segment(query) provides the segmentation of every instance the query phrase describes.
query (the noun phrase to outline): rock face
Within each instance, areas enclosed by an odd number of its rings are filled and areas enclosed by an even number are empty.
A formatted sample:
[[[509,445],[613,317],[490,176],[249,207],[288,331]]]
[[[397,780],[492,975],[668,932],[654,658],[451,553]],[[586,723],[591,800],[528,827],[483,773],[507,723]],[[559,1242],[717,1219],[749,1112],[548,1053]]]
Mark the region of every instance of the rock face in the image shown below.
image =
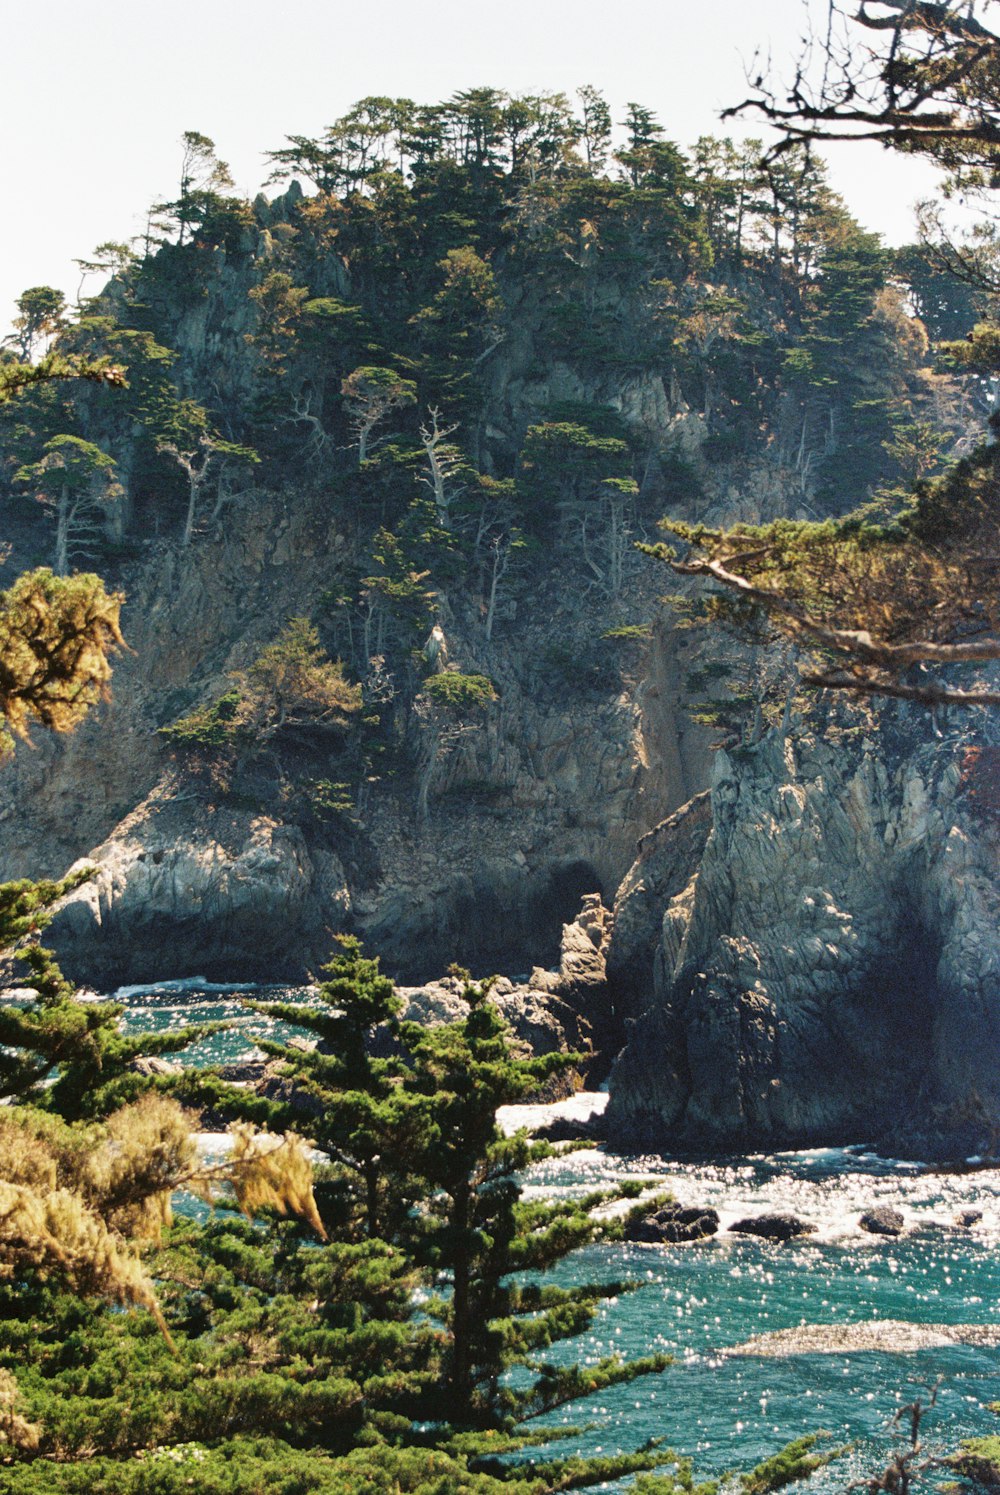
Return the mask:
[[[710,796],[705,790],[643,836],[639,841],[637,859],[617,890],[613,913],[614,936],[608,945],[606,967],[619,1019],[623,1021],[642,1015],[654,998],[665,907],[689,885],[699,866],[712,824]]]
[[[919,722],[925,743],[883,730],[879,748],[854,736],[771,735],[754,748],[717,758],[712,791],[713,827],[696,877],[663,908],[648,1007],[635,1021],[612,1075],[608,1134],[623,1147],[732,1148],[887,1139],[916,1153],[938,1144],[958,1155],[988,1150],[1000,1111],[1000,887],[993,822],[972,816],[962,795],[963,740],[929,741],[929,723]],[[627,918],[612,939],[608,968],[626,968],[645,938]]]
[[[517,983],[501,976],[492,987],[493,1000],[527,1051],[537,1054],[574,1052],[582,1054],[584,1075],[592,1064],[600,1065],[606,1052],[611,1016],[605,978],[604,944],[611,917],[597,893],[584,896],[582,909],[575,920],[563,926],[559,969],[551,971],[534,968],[527,982]],[[429,1024],[459,1020],[468,1011],[462,999],[462,981],[455,977],[446,977],[417,988],[399,987],[399,995],[405,1000],[404,1019]],[[561,1092],[573,1089],[572,1077],[556,1077],[556,1089]]]
[[[343,868],[333,854],[308,850],[300,830],[248,812],[209,812],[204,806],[152,798],[125,821],[111,840],[95,852],[96,876],[66,897],[45,936],[59,954],[71,957],[74,976],[103,991],[123,983],[159,980],[176,967],[178,950],[208,979],[263,980],[295,950],[301,967],[328,951],[333,933],[343,925],[351,907]]]
[[[347,564],[346,550],[317,499],[281,507],[263,497],[240,508],[221,537],[206,536],[186,553],[156,541],[124,585],[129,597],[122,624],[132,652],[116,661],[111,699],[69,738],[39,735],[36,749],[21,749],[0,783],[0,878],[55,876],[82,856],[100,863],[100,879],[74,900],[75,913],[60,918],[55,937],[73,979],[138,981],[199,975],[294,980],[329,956],[328,934],[348,921],[391,974],[412,984],[430,979],[456,961],[477,971],[520,972],[559,960],[559,930],[579,910],[581,895],[600,889],[609,902],[645,829],[700,788],[707,771],[705,744],[684,720],[671,641],[665,634],[627,656],[612,642],[598,683],[574,664],[619,615],[610,602],[581,605],[573,579],[552,576],[486,639],[475,603],[456,598],[447,628],[452,655],[464,670],[490,676],[499,694],[486,722],[440,762],[426,821],[417,816],[415,788],[404,773],[361,788],[354,830],[322,830],[271,802],[254,817],[213,786],[179,773],[157,728],[230,688],[232,678]],[[630,599],[640,616],[654,608],[660,580],[651,566]],[[70,925],[82,940],[70,950]]]

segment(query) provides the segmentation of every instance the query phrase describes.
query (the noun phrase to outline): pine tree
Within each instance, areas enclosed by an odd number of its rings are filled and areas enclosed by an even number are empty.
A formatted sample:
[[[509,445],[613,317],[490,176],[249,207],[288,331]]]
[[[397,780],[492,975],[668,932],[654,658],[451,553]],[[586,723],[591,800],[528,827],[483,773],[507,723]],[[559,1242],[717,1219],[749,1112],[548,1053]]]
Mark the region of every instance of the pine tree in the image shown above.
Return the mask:
[[[398,1249],[435,1295],[426,1309],[441,1325],[436,1374],[411,1387],[413,1415],[460,1426],[488,1428],[533,1415],[613,1383],[665,1368],[663,1356],[625,1364],[612,1358],[582,1372],[535,1361],[539,1350],[583,1331],[601,1300],[628,1287],[620,1282],[567,1289],[510,1279],[524,1272],[542,1272],[580,1245],[621,1229],[595,1219],[596,1206],[631,1191],[598,1192],[581,1200],[540,1205],[522,1202],[520,1176],[531,1164],[552,1155],[551,1145],[502,1135],[496,1122],[497,1108],[524,1099],[577,1061],[578,1056],[554,1054],[532,1058],[515,1053],[507,1025],[489,999],[490,983],[475,984],[461,971],[467,1014],[461,1021],[429,1027],[401,1021],[393,985],[348,936],[319,990],[325,1008],[252,1003],[267,1015],[300,1025],[320,1036],[321,1048],[311,1053],[265,1042],[265,1049],[282,1058],[291,1094],[271,1112],[270,1123],[279,1127],[296,1115],[334,1163],[333,1192],[320,1182],[320,1197],[330,1228],[384,1241]],[[504,1373],[516,1364],[536,1370],[530,1388],[514,1391],[503,1382]],[[372,1057],[372,1046],[396,1048],[391,1058]]]

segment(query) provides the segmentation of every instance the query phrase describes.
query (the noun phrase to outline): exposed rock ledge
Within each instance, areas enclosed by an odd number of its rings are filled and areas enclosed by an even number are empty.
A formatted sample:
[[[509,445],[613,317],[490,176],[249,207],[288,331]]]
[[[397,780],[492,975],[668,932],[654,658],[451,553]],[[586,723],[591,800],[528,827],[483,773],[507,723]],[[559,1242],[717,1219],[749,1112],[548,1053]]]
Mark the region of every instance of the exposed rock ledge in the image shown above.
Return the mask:
[[[962,798],[959,765],[966,743],[927,742],[889,755],[869,742],[835,743],[773,734],[755,748],[717,757],[712,790],[713,827],[698,872],[663,910],[647,1009],[634,1023],[612,1075],[608,1134],[618,1147],[690,1149],[796,1146],[879,1138],[919,1156],[942,1146],[958,1156],[992,1149],[1000,1121],[1000,895],[996,827],[969,815]],[[635,941],[648,937],[616,913],[608,969],[635,966]]]
[[[922,1324],[891,1320],[880,1320],[846,1324],[805,1324],[756,1336],[739,1345],[723,1349],[721,1353],[727,1357],[753,1357],[774,1358],[805,1354],[845,1354],[870,1351],[893,1353],[914,1353],[925,1349],[961,1345],[995,1346],[1000,1344],[1000,1325]]]
[[[103,991],[123,982],[136,983],[198,972],[211,979],[266,980],[281,972],[294,980],[318,954],[325,959],[333,933],[343,927],[351,907],[344,870],[335,854],[308,849],[299,828],[244,811],[211,810],[201,804],[153,797],[124,821],[92,857],[97,874],[64,899],[45,937],[63,958],[72,977]]]

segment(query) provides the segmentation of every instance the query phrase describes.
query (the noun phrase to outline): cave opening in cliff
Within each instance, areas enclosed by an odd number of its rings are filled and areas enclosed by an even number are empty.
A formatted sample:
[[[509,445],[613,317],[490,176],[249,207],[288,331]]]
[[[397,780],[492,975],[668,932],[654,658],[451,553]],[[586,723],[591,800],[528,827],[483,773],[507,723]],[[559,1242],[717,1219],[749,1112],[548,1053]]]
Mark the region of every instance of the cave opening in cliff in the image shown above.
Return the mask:
[[[938,1005],[938,968],[942,951],[940,935],[929,927],[912,905],[903,901],[897,917],[892,945],[886,949],[872,976],[869,988],[869,1049],[882,1093],[884,1120],[892,1125],[903,1119],[903,1113],[925,1103],[932,1087],[934,1034]]]
[[[583,858],[530,869],[508,864],[483,867],[474,879],[461,881],[439,902],[434,926],[415,934],[411,929],[405,943],[388,953],[386,965],[399,980],[422,982],[438,978],[451,962],[464,966],[479,976],[493,973],[517,977],[527,976],[533,966],[548,968],[559,966],[562,926],[577,917],[585,894],[605,892],[593,864]]]

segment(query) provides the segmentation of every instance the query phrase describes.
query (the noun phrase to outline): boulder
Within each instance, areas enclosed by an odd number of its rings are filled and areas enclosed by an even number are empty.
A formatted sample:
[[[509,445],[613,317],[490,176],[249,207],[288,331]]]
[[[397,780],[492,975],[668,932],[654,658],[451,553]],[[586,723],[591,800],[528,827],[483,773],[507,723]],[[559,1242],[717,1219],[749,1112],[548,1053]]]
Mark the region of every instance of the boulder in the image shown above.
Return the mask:
[[[578,1118],[558,1116],[533,1131],[532,1135],[537,1139],[551,1142],[582,1141],[600,1141],[604,1139],[603,1113],[593,1113],[585,1118]]]
[[[863,1213],[859,1220],[860,1228],[870,1233],[888,1236],[898,1236],[903,1232],[905,1225],[904,1215],[896,1209],[886,1206],[878,1206]]]
[[[138,1055],[129,1065],[129,1071],[145,1077],[166,1077],[178,1075],[184,1070],[181,1063],[175,1060],[170,1060],[157,1056]]]
[[[626,1230],[626,1239],[634,1242],[656,1244],[673,1244],[702,1240],[715,1234],[719,1227],[719,1215],[714,1209],[702,1207],[684,1207],[675,1204],[665,1206],[653,1213],[630,1223]]]
[[[728,1228],[734,1233],[750,1235],[773,1241],[784,1242],[803,1235],[815,1232],[816,1226],[803,1220],[792,1214],[776,1213],[738,1220]]]
[[[965,1229],[971,1229],[981,1222],[983,1218],[983,1211],[974,1209],[967,1209],[958,1213],[954,1218],[954,1224],[959,1227]]]

